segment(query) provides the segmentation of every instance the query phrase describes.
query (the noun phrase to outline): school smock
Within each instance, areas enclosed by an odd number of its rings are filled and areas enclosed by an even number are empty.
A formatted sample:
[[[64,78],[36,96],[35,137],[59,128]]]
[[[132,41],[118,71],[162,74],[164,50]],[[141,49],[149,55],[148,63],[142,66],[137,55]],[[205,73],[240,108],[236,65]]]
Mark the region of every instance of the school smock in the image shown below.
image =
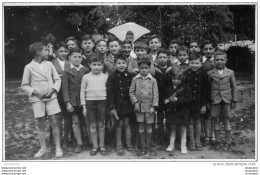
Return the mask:
[[[201,107],[205,105],[206,106],[208,102],[209,104],[210,87],[209,80],[207,74],[203,72],[201,68],[196,71],[191,71],[193,70],[189,69],[185,72],[184,73],[183,83],[190,87],[191,88],[192,98],[192,99],[189,106],[190,108],[190,117],[195,118],[199,118],[201,115],[200,110],[201,112]]]
[[[127,116],[130,116],[133,110],[129,95],[129,89],[131,84],[132,78],[136,75],[132,73],[128,73],[127,71],[123,72],[120,72],[116,70],[113,74],[108,77],[107,86],[107,102],[109,111],[113,109],[115,109],[116,110],[119,117],[119,118]]]
[[[191,101],[192,96],[191,91],[191,90],[188,86],[184,84],[179,84],[174,90],[173,85],[170,86],[168,85],[165,90],[165,94],[164,101],[167,99],[169,99],[173,96],[174,96],[178,99],[177,100],[176,102],[171,102],[171,101],[167,104],[166,105],[166,121],[168,124],[181,125],[185,125],[189,124],[189,104]]]
[[[172,72],[172,67],[167,65],[167,67],[166,68],[162,68],[157,65],[155,67],[155,73],[154,78],[156,79],[158,87],[159,97],[159,108],[164,108],[163,95],[163,94],[165,90],[165,81],[167,81],[165,77],[166,74]]]

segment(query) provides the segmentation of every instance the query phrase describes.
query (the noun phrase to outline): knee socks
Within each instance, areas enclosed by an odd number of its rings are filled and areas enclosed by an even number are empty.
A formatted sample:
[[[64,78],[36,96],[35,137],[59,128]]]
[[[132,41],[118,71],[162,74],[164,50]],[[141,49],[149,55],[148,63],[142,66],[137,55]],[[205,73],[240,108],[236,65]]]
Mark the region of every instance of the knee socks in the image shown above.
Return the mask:
[[[82,141],[80,128],[78,124],[74,124],[72,125],[74,133],[74,134],[76,138],[77,142],[79,145],[83,145]]]

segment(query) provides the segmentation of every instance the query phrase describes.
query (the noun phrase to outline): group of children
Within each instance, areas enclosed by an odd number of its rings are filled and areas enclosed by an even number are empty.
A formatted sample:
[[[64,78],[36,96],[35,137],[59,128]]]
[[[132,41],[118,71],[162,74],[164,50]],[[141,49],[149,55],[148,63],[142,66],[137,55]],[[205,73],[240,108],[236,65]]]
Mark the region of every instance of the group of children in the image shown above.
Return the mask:
[[[38,135],[41,148],[33,157],[41,157],[46,153],[45,132],[45,122],[48,117],[56,147],[56,157],[61,157],[64,149],[68,146],[71,138],[75,137],[77,144],[74,151],[79,154],[83,149],[84,142],[93,145],[89,155],[96,155],[98,151],[104,156],[107,151],[105,146],[106,129],[106,121],[112,121],[115,125],[115,133],[110,135],[115,137],[117,155],[124,155],[124,146],[128,152],[137,149],[140,155],[150,155],[152,143],[163,145],[165,136],[168,137],[169,144],[165,151],[173,152],[175,148],[175,139],[180,137],[181,145],[181,153],[186,154],[187,150],[186,142],[188,137],[188,146],[190,150],[202,150],[201,137],[203,131],[205,144],[211,143],[215,149],[220,149],[220,119],[223,119],[226,139],[224,148],[229,149],[231,145],[231,129],[229,120],[231,116],[231,109],[235,108],[237,99],[234,72],[226,67],[227,55],[224,51],[218,50],[216,52],[212,42],[206,41],[199,47],[198,41],[191,41],[188,47],[181,45],[176,41],[171,41],[167,50],[161,47],[161,38],[157,35],[152,35],[147,42],[142,40],[132,43],[129,39],[122,42],[114,38],[108,40],[102,39],[95,42],[90,35],[84,35],[80,43],[73,37],[67,38],[65,42],[54,43],[46,41],[31,44],[29,50],[34,59],[25,67],[22,82],[22,89],[28,94],[38,126]],[[131,56],[132,49],[136,57]],[[159,139],[155,139],[155,130]],[[106,138],[107,141],[115,138]]]

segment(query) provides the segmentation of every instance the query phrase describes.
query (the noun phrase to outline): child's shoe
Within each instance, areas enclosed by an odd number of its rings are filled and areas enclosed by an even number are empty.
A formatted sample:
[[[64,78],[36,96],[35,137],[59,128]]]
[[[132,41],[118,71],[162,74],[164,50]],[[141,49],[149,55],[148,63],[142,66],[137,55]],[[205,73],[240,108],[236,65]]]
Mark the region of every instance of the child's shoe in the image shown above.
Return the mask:
[[[173,145],[169,145],[166,150],[168,152],[172,152],[174,150],[174,146]]]
[[[123,156],[124,155],[124,151],[123,151],[122,147],[117,147],[116,150],[118,156]]]
[[[104,155],[106,155],[106,148],[104,147],[100,147],[100,149],[99,149],[101,154]]]
[[[189,148],[191,151],[195,151],[196,149],[195,144],[191,144],[190,143]]]
[[[206,137],[204,142],[205,142],[206,145],[209,145],[210,141],[211,140],[207,137]]]
[[[130,144],[126,146],[126,150],[129,151],[133,151],[134,147],[133,149],[133,146]]]
[[[198,151],[202,151],[203,149],[201,144],[199,142],[197,145],[196,143],[196,148]]]
[[[181,147],[181,154],[187,154],[187,148],[185,147]]]
[[[42,157],[46,152],[46,149],[41,149],[33,156],[36,158]]]
[[[213,144],[217,141],[216,140],[213,136],[211,139],[211,144]]]
[[[98,150],[97,148],[93,147],[90,153],[91,156],[93,156],[97,154]]]
[[[55,157],[58,158],[63,156],[63,152],[62,149],[58,148],[57,150],[56,148],[56,152]]]
[[[80,145],[78,143],[74,151],[76,153],[78,153],[82,152],[82,146],[84,145]]]
[[[145,148],[141,148],[140,152],[139,153],[141,156],[146,154],[146,152]]]

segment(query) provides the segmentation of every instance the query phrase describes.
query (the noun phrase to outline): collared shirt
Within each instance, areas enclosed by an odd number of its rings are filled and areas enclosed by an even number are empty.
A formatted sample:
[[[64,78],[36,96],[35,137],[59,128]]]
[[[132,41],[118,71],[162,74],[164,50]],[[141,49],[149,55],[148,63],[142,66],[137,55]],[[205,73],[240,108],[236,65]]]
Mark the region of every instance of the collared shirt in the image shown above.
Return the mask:
[[[155,55],[152,54],[152,57],[153,61],[155,61],[157,57],[157,54],[153,54]]]
[[[222,75],[223,73],[223,68],[222,70],[218,70],[219,74]]]
[[[64,71],[65,64],[65,60],[60,60],[58,57],[57,59],[61,67],[62,71]]]
[[[137,75],[136,74],[136,78],[140,78],[145,79],[149,78],[152,79],[152,76],[149,72],[148,75],[145,77],[141,76],[140,73]]]
[[[208,58],[205,57],[205,54],[202,59],[202,63],[204,63]],[[211,61],[214,61],[214,56],[211,57],[213,58],[210,58]]]
[[[81,71],[79,70],[83,67],[85,67],[80,64],[79,67],[75,67],[72,63],[71,66],[71,68],[75,68],[77,71]]]

